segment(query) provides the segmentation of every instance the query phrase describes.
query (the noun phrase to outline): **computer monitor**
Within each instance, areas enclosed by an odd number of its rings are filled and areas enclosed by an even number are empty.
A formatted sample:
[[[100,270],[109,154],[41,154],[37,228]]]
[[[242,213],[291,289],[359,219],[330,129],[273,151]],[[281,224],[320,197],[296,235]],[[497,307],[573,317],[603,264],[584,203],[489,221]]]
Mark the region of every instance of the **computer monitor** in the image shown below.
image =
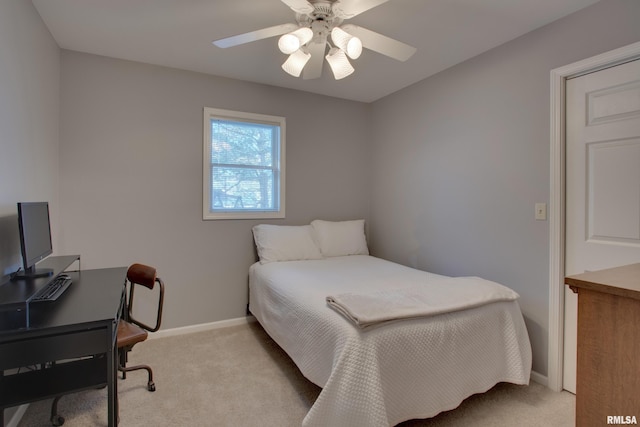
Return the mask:
[[[31,278],[49,276],[53,274],[53,269],[36,269],[35,264],[40,261],[52,253],[52,244],[48,202],[20,202],[17,204],[18,212],[18,216],[20,240],[24,272],[17,273],[13,278]]]

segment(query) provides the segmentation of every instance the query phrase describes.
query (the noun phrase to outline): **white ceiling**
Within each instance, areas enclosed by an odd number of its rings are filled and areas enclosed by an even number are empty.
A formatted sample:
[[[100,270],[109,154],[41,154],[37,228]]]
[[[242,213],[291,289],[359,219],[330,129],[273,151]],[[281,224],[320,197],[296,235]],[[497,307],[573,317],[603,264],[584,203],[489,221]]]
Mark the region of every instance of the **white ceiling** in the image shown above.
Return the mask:
[[[336,82],[326,63],[321,79],[305,80],[288,75],[280,68],[287,56],[278,51],[276,37],[226,49],[215,47],[211,41],[283,23],[295,22],[295,14],[281,0],[32,0],[42,19],[61,48],[228,77],[365,102],[371,102],[598,1],[596,0],[390,0],[345,22],[359,25],[416,47],[417,53],[406,62],[400,62],[366,49],[359,59],[351,61],[356,71],[345,79]]]

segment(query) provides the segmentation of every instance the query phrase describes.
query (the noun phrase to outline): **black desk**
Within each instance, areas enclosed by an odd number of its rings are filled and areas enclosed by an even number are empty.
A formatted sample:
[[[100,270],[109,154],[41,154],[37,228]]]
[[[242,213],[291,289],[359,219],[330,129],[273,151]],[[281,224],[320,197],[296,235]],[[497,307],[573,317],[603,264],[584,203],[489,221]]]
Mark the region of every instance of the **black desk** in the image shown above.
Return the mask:
[[[116,343],[117,325],[124,301],[124,286],[127,267],[68,272],[74,282],[55,302],[42,302],[29,304],[27,326],[15,328],[16,316],[9,316],[6,310],[0,318],[0,423],[4,425],[4,408],[78,391],[104,386],[108,386],[108,426],[117,426],[117,348]],[[19,286],[20,282],[11,282],[1,286]],[[27,367],[37,367],[33,371]]]

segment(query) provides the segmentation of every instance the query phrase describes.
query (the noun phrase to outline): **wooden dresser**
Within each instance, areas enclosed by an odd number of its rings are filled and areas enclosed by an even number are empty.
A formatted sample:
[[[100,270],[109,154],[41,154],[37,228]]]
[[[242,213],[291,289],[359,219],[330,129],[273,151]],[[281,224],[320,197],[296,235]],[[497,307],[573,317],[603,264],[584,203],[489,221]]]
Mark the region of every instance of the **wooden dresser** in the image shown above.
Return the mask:
[[[620,267],[597,271],[566,277],[565,282],[578,296],[577,374],[576,393],[576,427],[599,426],[610,424],[608,416],[635,417],[640,424],[640,263]]]

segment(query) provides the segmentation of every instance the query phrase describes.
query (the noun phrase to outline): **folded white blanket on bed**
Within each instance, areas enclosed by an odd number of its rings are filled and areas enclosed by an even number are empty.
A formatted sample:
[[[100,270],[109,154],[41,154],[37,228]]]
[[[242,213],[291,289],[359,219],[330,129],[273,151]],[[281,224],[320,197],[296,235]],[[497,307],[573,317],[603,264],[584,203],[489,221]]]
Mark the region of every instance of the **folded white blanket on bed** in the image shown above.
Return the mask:
[[[514,300],[520,297],[516,292],[500,284],[477,277],[455,277],[434,281],[419,286],[415,285],[410,287],[369,292],[347,293],[332,295],[326,297],[328,305],[358,326],[364,328],[384,322],[403,319],[430,316],[479,306],[493,302]]]

